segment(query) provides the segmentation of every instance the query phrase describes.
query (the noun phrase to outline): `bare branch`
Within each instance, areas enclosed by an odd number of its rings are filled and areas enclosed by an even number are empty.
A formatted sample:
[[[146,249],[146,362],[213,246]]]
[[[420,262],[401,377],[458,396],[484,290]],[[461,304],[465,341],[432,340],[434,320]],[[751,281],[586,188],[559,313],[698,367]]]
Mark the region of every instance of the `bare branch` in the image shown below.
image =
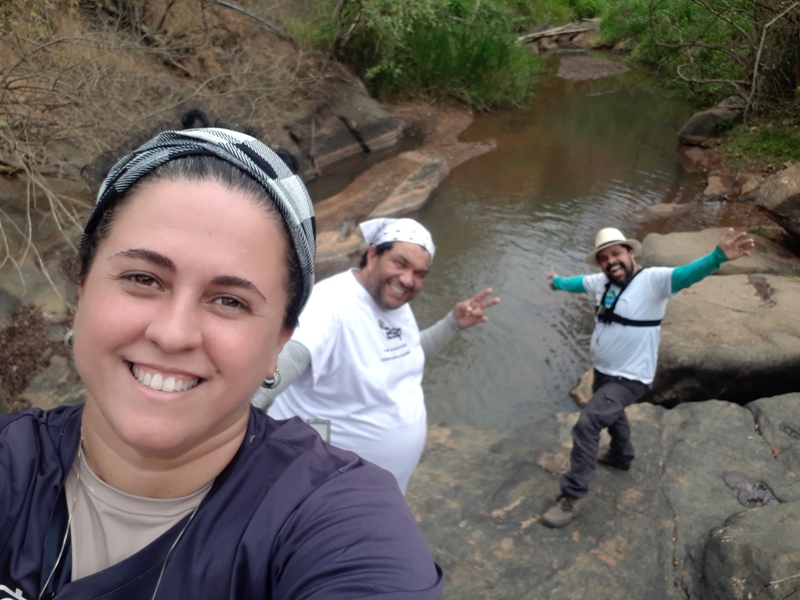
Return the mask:
[[[725,55],[744,67],[748,64],[745,58],[736,53],[733,49],[699,42],[694,42],[678,44],[670,44],[657,41],[656,46],[678,50],[696,48],[701,48],[711,50]]]
[[[795,2],[764,25],[762,32],[760,41],[756,55],[753,71],[753,78],[750,93],[745,106],[744,113],[744,119],[746,120],[756,92],[757,88],[759,70],[761,57],[764,46],[767,30],[777,22],[777,21],[800,5],[800,2]]]

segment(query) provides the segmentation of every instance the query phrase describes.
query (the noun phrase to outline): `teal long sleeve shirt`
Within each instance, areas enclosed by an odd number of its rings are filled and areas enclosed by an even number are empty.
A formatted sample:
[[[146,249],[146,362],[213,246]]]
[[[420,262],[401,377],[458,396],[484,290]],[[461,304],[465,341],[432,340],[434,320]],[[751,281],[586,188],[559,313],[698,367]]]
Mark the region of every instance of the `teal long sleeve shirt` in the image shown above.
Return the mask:
[[[677,267],[673,270],[671,281],[671,290],[674,294],[693,285],[720,268],[722,264],[729,259],[718,245],[711,253],[684,265]],[[584,275],[566,278],[557,276],[553,279],[553,289],[577,293],[586,293],[583,283]]]

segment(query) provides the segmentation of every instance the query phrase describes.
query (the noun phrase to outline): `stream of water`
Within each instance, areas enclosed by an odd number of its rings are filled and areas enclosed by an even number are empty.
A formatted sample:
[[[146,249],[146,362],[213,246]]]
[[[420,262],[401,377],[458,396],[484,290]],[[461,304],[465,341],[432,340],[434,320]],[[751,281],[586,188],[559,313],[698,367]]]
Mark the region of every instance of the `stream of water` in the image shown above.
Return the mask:
[[[612,225],[641,240],[649,231],[688,231],[722,224],[726,217],[724,204],[701,202],[705,178],[685,172],[676,159],[676,132],[693,111],[687,106],[665,96],[634,72],[577,82],[554,77],[545,85],[530,109],[478,117],[461,140],[497,140],[497,149],[455,168],[428,205],[415,216],[431,230],[437,247],[436,259],[422,292],[413,303],[421,327],[431,324],[461,299],[490,286],[503,301],[490,311],[490,322],[471,328],[426,365],[424,384],[430,423],[466,423],[478,426],[503,426],[525,424],[555,411],[577,410],[567,394],[589,365],[588,345],[592,326],[592,309],[585,296],[551,291],[545,282],[548,268],[569,276],[593,271],[584,261],[598,229]],[[660,203],[697,203],[687,217],[646,221],[639,215],[645,208]]]
[[[462,141],[495,140],[497,148],[454,169],[425,207],[413,215],[431,230],[438,250],[431,272],[412,307],[422,328],[441,318],[456,302],[490,286],[503,301],[489,312],[490,321],[466,331],[427,364],[423,382],[430,423],[465,423],[480,427],[522,425],[557,411],[577,410],[568,393],[589,365],[589,339],[592,328],[592,309],[585,296],[550,291],[545,275],[551,266],[560,274],[570,276],[594,270],[583,262],[598,229],[611,225],[640,240],[649,232],[691,231],[720,225],[736,225],[735,216],[724,202],[703,202],[704,176],[687,173],[676,159],[677,131],[693,112],[690,107],[661,92],[652,80],[639,73],[631,71],[590,80],[569,80],[554,76],[544,84],[531,108],[479,116],[461,137]],[[664,203],[692,204],[692,209],[671,217],[644,216],[648,207]],[[312,196],[324,197],[347,182],[328,179],[312,184]],[[339,171],[345,179],[354,177],[356,167]]]

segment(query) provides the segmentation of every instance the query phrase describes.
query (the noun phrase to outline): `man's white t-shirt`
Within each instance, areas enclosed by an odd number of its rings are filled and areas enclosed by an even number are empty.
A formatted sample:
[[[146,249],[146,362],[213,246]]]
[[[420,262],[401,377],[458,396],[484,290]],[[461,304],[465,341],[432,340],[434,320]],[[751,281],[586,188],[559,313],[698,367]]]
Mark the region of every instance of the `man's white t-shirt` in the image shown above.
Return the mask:
[[[277,397],[267,413],[274,418],[283,420],[297,415],[304,419],[328,419],[331,423],[331,444],[352,451],[393,473],[404,492],[423,450],[426,433],[426,412],[421,384],[424,362],[419,330],[410,306],[406,304],[394,310],[383,310],[355,277],[355,271],[347,271],[317,283],[292,338],[310,350],[311,366]]]
[[[597,320],[591,341],[592,364],[597,370],[605,374],[640,381],[648,385],[652,383],[655,375],[661,326],[640,327],[613,323],[604,323]],[[665,267],[645,268],[629,283],[617,302],[614,312],[619,316],[634,320],[661,320],[665,314],[667,301],[671,296],[671,283],[673,268]],[[604,273],[584,276],[582,285],[597,306],[602,301],[608,279]],[[620,287],[612,283],[605,304],[608,308],[620,292]]]

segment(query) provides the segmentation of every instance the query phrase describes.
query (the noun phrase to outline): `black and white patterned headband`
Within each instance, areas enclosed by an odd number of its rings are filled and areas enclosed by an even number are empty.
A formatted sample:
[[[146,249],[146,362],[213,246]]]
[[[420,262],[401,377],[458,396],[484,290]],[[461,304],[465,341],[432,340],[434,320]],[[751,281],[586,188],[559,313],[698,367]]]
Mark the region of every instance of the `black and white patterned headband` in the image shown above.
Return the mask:
[[[95,206],[84,229],[80,244],[81,254],[86,250],[104,214],[139,180],[170,160],[193,155],[208,155],[217,157],[235,166],[257,181],[275,201],[278,210],[287,225],[303,274],[301,294],[301,306],[305,305],[314,283],[315,242],[316,228],[313,207],[306,189],[300,178],[291,171],[277,154],[264,144],[251,136],[225,129],[214,128],[162,132],[138,149],[119,160],[111,169],[100,188]]]

